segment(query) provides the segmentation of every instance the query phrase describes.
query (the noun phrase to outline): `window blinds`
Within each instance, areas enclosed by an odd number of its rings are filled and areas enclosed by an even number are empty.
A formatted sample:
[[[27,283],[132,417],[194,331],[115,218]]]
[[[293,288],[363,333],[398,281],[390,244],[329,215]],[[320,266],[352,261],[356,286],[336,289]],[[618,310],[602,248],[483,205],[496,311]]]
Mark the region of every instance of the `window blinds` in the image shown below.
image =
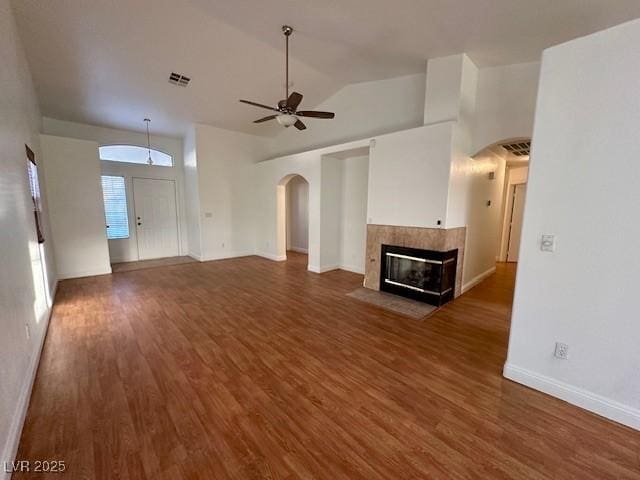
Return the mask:
[[[121,239],[129,237],[129,230],[126,195],[126,191],[124,178],[119,176],[101,176],[105,211],[107,239]]]

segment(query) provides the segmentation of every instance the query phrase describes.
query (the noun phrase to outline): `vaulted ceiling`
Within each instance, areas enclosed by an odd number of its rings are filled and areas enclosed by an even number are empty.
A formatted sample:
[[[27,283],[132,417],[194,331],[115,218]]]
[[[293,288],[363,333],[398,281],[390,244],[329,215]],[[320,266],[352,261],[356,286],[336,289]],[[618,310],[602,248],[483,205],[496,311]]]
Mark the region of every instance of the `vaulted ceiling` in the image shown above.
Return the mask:
[[[264,112],[238,103],[240,97],[274,105],[284,95],[282,23],[293,25],[291,74],[295,89],[305,94],[304,106],[309,109],[349,83],[379,79],[424,71],[426,59],[466,51],[479,67],[537,60],[544,48],[640,16],[640,1],[636,0],[220,0],[14,0],[13,5],[44,116],[141,131],[144,117],[150,117],[155,133],[181,136],[189,123],[200,122],[234,130],[269,135],[278,131],[277,126],[250,123]],[[167,80],[172,71],[192,77],[189,87],[172,86]]]

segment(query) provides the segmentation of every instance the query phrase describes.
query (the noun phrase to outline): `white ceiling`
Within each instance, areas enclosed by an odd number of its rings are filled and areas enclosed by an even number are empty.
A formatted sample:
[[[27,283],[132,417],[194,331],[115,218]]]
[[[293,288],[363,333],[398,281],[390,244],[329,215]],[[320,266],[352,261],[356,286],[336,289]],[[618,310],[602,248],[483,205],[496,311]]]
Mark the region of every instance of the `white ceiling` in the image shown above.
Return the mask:
[[[153,132],[180,137],[189,123],[200,122],[235,130],[268,135],[279,131],[277,125],[253,125],[251,121],[269,113],[236,102],[240,97],[272,105],[284,96],[282,23],[289,23],[296,29],[291,44],[291,73],[295,89],[305,94],[304,107],[311,108],[348,83],[392,77],[424,71],[425,59],[466,51],[479,67],[537,60],[544,48],[640,16],[640,0],[206,0],[14,0],[13,5],[34,78],[44,116],[134,130],[144,130],[143,118],[150,117]],[[167,83],[171,70],[193,78],[187,89]]]

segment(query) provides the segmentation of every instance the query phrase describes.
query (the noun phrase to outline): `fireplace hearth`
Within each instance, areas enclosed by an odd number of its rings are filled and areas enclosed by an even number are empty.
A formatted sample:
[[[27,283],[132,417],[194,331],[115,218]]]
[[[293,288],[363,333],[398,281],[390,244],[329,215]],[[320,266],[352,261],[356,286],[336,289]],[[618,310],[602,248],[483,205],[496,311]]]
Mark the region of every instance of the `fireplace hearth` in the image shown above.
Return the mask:
[[[440,251],[427,250],[389,245],[383,244],[381,254],[380,290],[422,301],[435,306],[441,306],[454,298],[455,281],[458,255],[458,250]]]

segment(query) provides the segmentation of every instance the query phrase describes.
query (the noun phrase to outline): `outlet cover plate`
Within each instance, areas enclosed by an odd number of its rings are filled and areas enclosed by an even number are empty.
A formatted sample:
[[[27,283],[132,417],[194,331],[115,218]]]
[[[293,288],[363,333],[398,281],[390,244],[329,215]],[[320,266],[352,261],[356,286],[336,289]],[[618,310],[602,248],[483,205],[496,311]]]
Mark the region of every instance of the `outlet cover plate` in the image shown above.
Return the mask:
[[[569,346],[566,344],[560,342],[556,342],[554,355],[556,358],[563,359],[568,359],[568,354]]]

